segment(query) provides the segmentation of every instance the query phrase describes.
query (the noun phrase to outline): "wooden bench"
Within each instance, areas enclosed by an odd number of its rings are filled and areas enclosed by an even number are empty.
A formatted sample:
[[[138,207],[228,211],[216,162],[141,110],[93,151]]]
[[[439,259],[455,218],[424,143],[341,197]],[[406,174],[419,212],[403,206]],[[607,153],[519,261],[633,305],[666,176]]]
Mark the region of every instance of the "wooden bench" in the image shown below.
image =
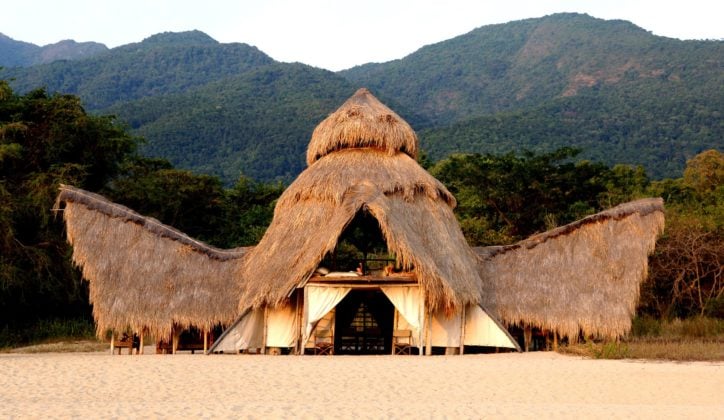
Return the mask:
[[[139,354],[140,348],[140,340],[137,335],[124,333],[119,337],[115,337],[115,334],[112,334],[111,339],[111,354],[113,354],[115,349],[118,349],[118,354],[120,355],[123,348],[128,348],[128,354],[131,355],[133,354],[133,350],[136,349],[136,354]]]
[[[174,330],[170,339],[156,341],[156,354],[173,354],[178,351],[190,351],[193,355],[197,350],[204,352],[212,345],[214,339],[213,334],[195,331],[193,332],[186,330],[182,332],[180,331]]]

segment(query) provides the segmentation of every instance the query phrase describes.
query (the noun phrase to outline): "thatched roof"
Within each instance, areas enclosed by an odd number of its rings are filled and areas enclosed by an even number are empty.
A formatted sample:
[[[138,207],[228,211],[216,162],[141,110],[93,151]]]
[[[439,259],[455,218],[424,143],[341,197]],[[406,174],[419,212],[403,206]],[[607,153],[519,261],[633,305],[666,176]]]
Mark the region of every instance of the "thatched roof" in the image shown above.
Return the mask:
[[[240,276],[247,279],[248,286],[242,296],[240,310],[249,305],[279,304],[312,273],[326,254],[334,249],[341,233],[362,207],[378,220],[389,249],[406,268],[413,268],[432,308],[450,309],[462,304],[479,303],[480,279],[477,272],[475,256],[467,244],[452,211],[456,201],[444,186],[430,175],[405,153],[390,154],[377,148],[353,148],[330,153],[316,161],[295,180],[279,199],[272,222],[265,235],[244,263]]]
[[[639,294],[640,285],[647,275],[648,255],[653,251],[656,239],[664,227],[663,200],[657,198],[639,200],[621,205],[565,226],[535,236],[510,246],[473,248],[479,255],[480,274],[483,280],[482,301],[485,307],[507,324],[527,324],[557,331],[563,336],[577,337],[580,329],[585,334],[614,338],[629,332]]]
[[[361,148],[370,147],[385,150],[388,154],[393,155],[399,152],[408,154],[412,159],[417,159],[417,137],[413,129],[404,120],[374,97],[367,89],[361,88],[338,109],[315,128],[307,152],[307,164],[311,165],[320,158],[335,151],[348,148]]]
[[[65,205],[63,212],[69,241],[73,247],[73,261],[82,268],[83,275],[89,282],[90,297],[98,334],[103,334],[106,329],[124,330],[128,326],[139,332],[143,327],[158,337],[168,335],[174,323],[182,327],[193,325],[202,328],[209,328],[218,323],[231,323],[235,318],[240,292],[240,282],[234,280],[233,274],[249,248],[222,250],[202,243],[152,218],[142,216],[123,206],[111,202],[99,195],[76,188],[62,185],[55,208]]]

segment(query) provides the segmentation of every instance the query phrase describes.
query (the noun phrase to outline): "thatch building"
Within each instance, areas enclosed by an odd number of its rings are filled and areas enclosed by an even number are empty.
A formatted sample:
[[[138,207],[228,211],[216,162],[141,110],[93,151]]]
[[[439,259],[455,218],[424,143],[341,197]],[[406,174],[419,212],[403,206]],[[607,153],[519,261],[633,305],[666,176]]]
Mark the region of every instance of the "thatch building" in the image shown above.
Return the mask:
[[[128,330],[139,333],[147,333],[163,340],[192,326],[208,332],[217,324],[227,325],[235,320],[242,282],[234,281],[233,272],[249,248],[221,250],[202,243],[152,218],[142,216],[124,206],[109,201],[102,196],[62,184],[55,208],[62,208],[68,240],[73,247],[73,261],[82,268],[83,277],[89,281],[89,296],[98,335],[103,336],[107,330],[122,332]]]
[[[417,350],[429,354],[433,348],[463,350],[464,346],[519,347],[501,323],[534,325],[572,336],[580,331],[614,337],[628,330],[640,283],[646,274],[646,259],[663,224],[661,200],[648,200],[627,204],[508,247],[470,249],[452,212],[457,202],[446,188],[416,163],[417,139],[412,127],[363,88],[315,128],[307,153],[308,168],[284,191],[276,206],[273,221],[257,247],[220,251],[95,195],[69,187],[62,187],[58,203],[64,203],[69,241],[74,245],[74,258],[89,281],[98,329],[130,327],[167,335],[172,325],[209,327],[217,323],[232,324],[213,347],[214,351],[241,351],[272,348],[301,353],[309,351],[365,353]],[[371,268],[364,253],[358,273],[325,270],[360,220],[366,220],[367,230],[376,231],[386,267]]]
[[[629,332],[639,296],[640,284],[647,274],[648,256],[654,249],[656,239],[664,227],[663,201],[659,198],[639,200],[621,205],[508,246],[474,248],[479,257],[480,274],[483,279],[482,303],[508,325],[515,324],[525,327],[534,327],[576,340],[579,335],[615,338]]]

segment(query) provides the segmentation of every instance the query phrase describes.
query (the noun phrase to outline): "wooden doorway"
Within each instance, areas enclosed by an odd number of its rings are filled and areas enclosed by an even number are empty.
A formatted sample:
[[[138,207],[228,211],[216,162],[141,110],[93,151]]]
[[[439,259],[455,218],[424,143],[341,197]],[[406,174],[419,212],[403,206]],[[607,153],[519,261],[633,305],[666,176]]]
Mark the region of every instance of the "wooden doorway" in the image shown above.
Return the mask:
[[[390,354],[394,316],[394,306],[380,290],[353,290],[336,306],[335,327],[335,354],[375,355],[380,354]]]

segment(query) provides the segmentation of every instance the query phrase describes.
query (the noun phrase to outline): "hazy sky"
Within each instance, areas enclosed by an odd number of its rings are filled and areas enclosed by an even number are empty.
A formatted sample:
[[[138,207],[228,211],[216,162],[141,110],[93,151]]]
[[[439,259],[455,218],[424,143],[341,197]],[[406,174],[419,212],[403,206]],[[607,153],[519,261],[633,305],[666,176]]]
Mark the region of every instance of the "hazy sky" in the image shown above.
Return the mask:
[[[276,60],[288,62],[296,61],[332,70],[338,70],[369,62],[381,62],[404,57],[425,45],[448,39],[484,25],[541,16],[558,12],[587,13],[598,18],[627,20],[655,34],[683,39],[724,39],[724,1],[718,0],[522,0],[359,0],[355,1],[307,0],[59,0],[5,0],[0,15],[0,32],[14,39],[44,45],[66,39],[100,42],[112,47],[139,41],[156,33],[170,31],[201,30],[220,42],[244,42],[256,46]]]

